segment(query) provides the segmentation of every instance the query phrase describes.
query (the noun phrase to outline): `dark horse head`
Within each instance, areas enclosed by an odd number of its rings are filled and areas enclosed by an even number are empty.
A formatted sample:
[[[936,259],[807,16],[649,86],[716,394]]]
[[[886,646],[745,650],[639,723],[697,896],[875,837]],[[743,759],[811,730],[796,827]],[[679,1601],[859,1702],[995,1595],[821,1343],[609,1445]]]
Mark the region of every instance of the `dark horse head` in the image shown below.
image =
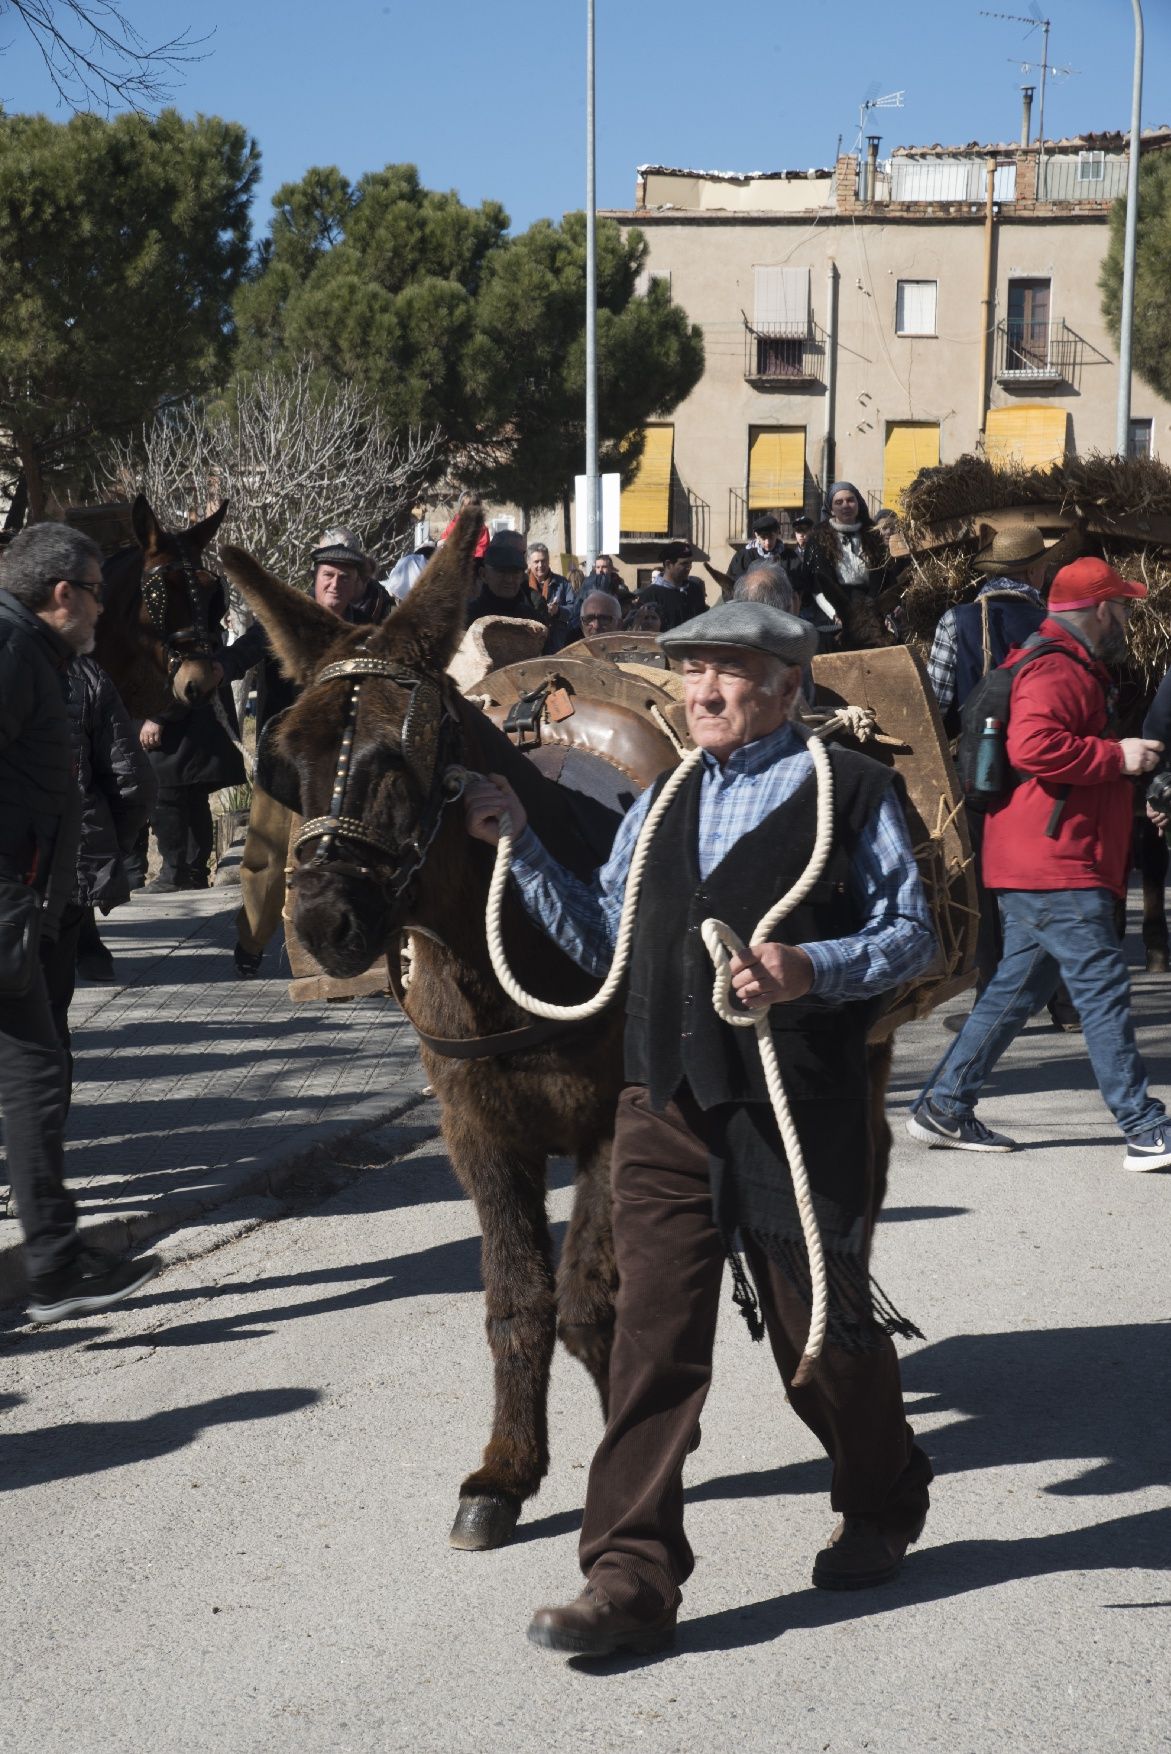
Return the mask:
[[[260,620],[283,673],[301,688],[297,701],[266,727],[257,762],[257,784],[304,818],[290,882],[294,928],[327,973],[347,979],[369,967],[404,922],[427,851],[449,818],[453,792],[444,772],[460,755],[460,702],[446,669],[463,635],[467,597],[473,588],[474,549],[481,523],[480,507],[470,504],[403,604],[378,628],[351,626],[263,570],[251,556],[230,547],[222,551],[225,569]]]
[[[163,531],[145,497],[138,495],[131,511],[138,546],[119,551],[103,564],[103,613],[98,622],[94,655],[113,680],[132,717],[163,719],[208,698],[214,691],[214,649],[220,642],[219,627],[227,610],[226,580],[203,565],[203,552],[214,537],[228,508],[225,500],[214,513],[179,533]]]

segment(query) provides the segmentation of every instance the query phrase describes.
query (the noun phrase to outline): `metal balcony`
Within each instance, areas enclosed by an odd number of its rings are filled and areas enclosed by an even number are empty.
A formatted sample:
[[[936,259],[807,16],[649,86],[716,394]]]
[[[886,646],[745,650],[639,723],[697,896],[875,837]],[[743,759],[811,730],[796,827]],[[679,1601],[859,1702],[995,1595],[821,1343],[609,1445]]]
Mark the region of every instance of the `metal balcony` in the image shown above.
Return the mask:
[[[1073,382],[1086,343],[1064,321],[1042,322],[1031,320],[1002,319],[997,327],[995,376],[999,382],[1007,384],[1036,384]]]
[[[823,382],[825,335],[816,325],[754,327],[745,318],[745,357],[744,374],[746,381],[760,388],[786,388]]]

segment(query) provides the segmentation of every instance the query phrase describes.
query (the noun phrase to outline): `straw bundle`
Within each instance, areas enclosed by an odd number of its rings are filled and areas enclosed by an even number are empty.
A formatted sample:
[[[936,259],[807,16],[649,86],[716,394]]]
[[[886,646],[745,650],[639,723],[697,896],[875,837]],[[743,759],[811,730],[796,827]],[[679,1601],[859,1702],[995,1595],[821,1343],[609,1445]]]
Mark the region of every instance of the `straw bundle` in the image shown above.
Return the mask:
[[[903,496],[903,524],[913,545],[916,528],[1016,505],[1056,503],[1065,511],[1100,507],[1119,517],[1135,515],[1171,515],[1171,468],[1155,459],[1126,458],[1104,453],[1092,453],[1043,468],[995,465],[985,457],[969,454],[949,465],[922,471]]]

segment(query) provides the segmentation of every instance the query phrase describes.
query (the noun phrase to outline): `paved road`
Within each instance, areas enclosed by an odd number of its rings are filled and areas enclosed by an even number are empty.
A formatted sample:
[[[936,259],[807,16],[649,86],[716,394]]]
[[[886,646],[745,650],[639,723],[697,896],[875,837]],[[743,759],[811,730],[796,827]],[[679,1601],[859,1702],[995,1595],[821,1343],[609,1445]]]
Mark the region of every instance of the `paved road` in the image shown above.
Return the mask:
[[[553,1470],[511,1549],[490,1556],[455,1553],[445,1545],[458,1482],[485,1436],[488,1379],[474,1225],[432,1136],[428,1107],[365,1142],[369,1169],[338,1194],[279,1223],[209,1225],[175,1242],[184,1255],[134,1307],[68,1330],[0,1329],[0,1469],[6,1656],[0,1746],[56,1754],[162,1750],[560,1754],[560,1750],[920,1754],[1141,1754],[1170,1747],[1167,1646],[1171,1622],[1171,1411],[1167,1324],[1171,1175],[1129,1176],[1076,1040],[1036,1027],[1023,1038],[983,1113],[1029,1148],[1005,1159],[923,1151],[899,1135],[891,1196],[879,1237],[878,1275],[928,1335],[904,1352],[911,1415],[940,1473],[926,1533],[895,1586],[845,1599],[809,1587],[810,1559],[830,1526],[825,1462],[785,1405],[767,1359],[727,1308],[701,1448],[688,1464],[689,1528],[699,1557],[674,1658],[577,1665],[529,1648],[522,1633],[531,1607],[575,1592],[575,1527],[599,1419],[583,1372],[559,1354],[551,1402]],[[1159,1086],[1171,1085],[1166,1027],[1171,981],[1138,980],[1142,1035]],[[898,1112],[947,1037],[934,1021],[903,1032],[893,1093]],[[563,1221],[569,1197],[559,1174],[551,1209]]]

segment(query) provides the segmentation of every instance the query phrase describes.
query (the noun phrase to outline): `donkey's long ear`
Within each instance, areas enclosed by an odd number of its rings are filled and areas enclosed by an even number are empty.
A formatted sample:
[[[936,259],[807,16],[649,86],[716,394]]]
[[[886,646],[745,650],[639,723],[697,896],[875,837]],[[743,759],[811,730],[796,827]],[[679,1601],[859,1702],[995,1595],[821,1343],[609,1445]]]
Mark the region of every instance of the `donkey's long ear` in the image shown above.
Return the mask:
[[[335,616],[310,598],[268,573],[250,554],[228,545],[220,553],[227,577],[236,585],[262,625],[284,675],[297,684],[307,683],[323,653],[337,640],[344,627]]]
[[[134,500],[131,510],[132,525],[136,539],[144,552],[150,551],[152,543],[157,543],[161,533],[161,528],[145,495],[140,493]]]
[[[229,501],[223,500],[215,511],[183,532],[183,538],[189,549],[201,553],[211,542],[220,528],[228,509]]]
[[[482,506],[472,501],[462,510],[452,534],[429,563],[403,604],[380,627],[370,647],[392,655],[413,670],[445,671],[463,636],[467,602],[474,585],[474,552],[482,523]]]

